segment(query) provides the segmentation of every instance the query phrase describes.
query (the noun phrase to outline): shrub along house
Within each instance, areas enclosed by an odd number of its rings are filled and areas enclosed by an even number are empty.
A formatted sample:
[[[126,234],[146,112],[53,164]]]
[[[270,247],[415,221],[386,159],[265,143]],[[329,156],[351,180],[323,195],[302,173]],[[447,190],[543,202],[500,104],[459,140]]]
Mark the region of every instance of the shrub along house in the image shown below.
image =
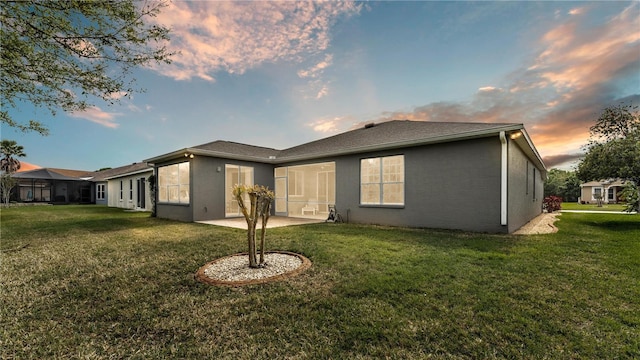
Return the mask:
[[[275,190],[275,215],[295,217],[326,218],[329,204],[333,204],[348,222],[401,226],[457,229],[473,231],[507,233],[514,231],[542,212],[543,182],[546,177],[545,166],[522,124],[448,123],[409,121],[392,121],[371,125],[283,150],[279,150],[225,141],[218,141],[179,150],[145,160],[154,166],[157,177],[157,216],[184,221],[202,221],[242,216],[232,193],[234,184],[261,184]]]

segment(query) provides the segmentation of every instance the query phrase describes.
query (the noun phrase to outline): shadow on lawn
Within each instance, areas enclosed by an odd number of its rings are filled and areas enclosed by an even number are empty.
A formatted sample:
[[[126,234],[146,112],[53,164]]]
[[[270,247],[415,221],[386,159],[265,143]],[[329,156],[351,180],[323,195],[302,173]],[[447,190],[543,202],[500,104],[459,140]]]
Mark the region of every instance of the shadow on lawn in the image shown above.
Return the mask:
[[[617,232],[636,231],[640,230],[640,216],[634,215],[627,215],[634,218],[626,221],[619,220],[597,221],[586,221],[588,220],[579,221],[580,224],[588,226],[595,227]]]

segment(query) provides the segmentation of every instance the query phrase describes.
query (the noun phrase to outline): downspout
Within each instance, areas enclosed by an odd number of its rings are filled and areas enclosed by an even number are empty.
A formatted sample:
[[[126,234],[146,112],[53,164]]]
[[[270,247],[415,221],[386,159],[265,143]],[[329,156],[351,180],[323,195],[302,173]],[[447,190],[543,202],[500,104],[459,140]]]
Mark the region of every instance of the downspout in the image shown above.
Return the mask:
[[[508,146],[506,137],[504,131],[501,131],[499,137],[500,135],[501,149],[501,203],[500,207],[501,221],[501,225],[507,225],[507,197],[508,189],[507,185],[508,177]]]

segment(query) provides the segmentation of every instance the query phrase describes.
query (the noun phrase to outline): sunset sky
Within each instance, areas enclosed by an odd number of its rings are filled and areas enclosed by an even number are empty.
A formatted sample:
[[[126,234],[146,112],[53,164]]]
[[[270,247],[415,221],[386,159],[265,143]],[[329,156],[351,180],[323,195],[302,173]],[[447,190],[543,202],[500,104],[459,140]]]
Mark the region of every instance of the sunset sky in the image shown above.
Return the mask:
[[[136,85],[147,90],[112,107],[100,102],[86,112],[52,115],[46,110],[24,105],[9,112],[16,119],[22,121],[37,118],[50,128],[50,136],[20,132],[2,125],[2,138],[18,141],[28,156],[21,160],[44,167],[90,170],[125,165],[179,149],[220,139],[281,149],[346,131],[365,123],[399,119],[432,121],[499,122],[523,123],[548,167],[569,167],[589,138],[589,130],[603,107],[623,102],[640,104],[640,2],[395,2],[339,3],[174,1],[155,21],[173,28],[170,48],[179,52],[172,64],[135,71]]]

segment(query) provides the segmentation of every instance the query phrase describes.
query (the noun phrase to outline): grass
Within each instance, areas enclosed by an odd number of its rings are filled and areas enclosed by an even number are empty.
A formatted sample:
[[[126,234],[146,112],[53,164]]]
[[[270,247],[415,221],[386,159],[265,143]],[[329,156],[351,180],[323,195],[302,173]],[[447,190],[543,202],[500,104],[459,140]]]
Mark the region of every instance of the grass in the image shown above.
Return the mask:
[[[580,210],[603,211],[609,211],[620,212],[625,211],[626,205],[622,204],[603,204],[602,207],[598,207],[597,204],[581,204],[574,202],[563,202],[561,205],[563,210]]]
[[[435,358],[453,359],[502,358],[548,359],[639,358],[640,350],[640,215],[562,213],[556,234],[525,236],[495,235],[450,231],[396,228],[342,224],[320,224],[271,229],[267,236],[269,248],[304,253],[314,264],[303,275],[281,282],[237,288],[213,287],[196,282],[192,277],[199,267],[213,259],[245,250],[245,233],[241,230],[150,218],[147,213],[131,213],[99,206],[55,206],[1,209],[0,280],[0,358],[89,358],[344,359],[412,359]]]

